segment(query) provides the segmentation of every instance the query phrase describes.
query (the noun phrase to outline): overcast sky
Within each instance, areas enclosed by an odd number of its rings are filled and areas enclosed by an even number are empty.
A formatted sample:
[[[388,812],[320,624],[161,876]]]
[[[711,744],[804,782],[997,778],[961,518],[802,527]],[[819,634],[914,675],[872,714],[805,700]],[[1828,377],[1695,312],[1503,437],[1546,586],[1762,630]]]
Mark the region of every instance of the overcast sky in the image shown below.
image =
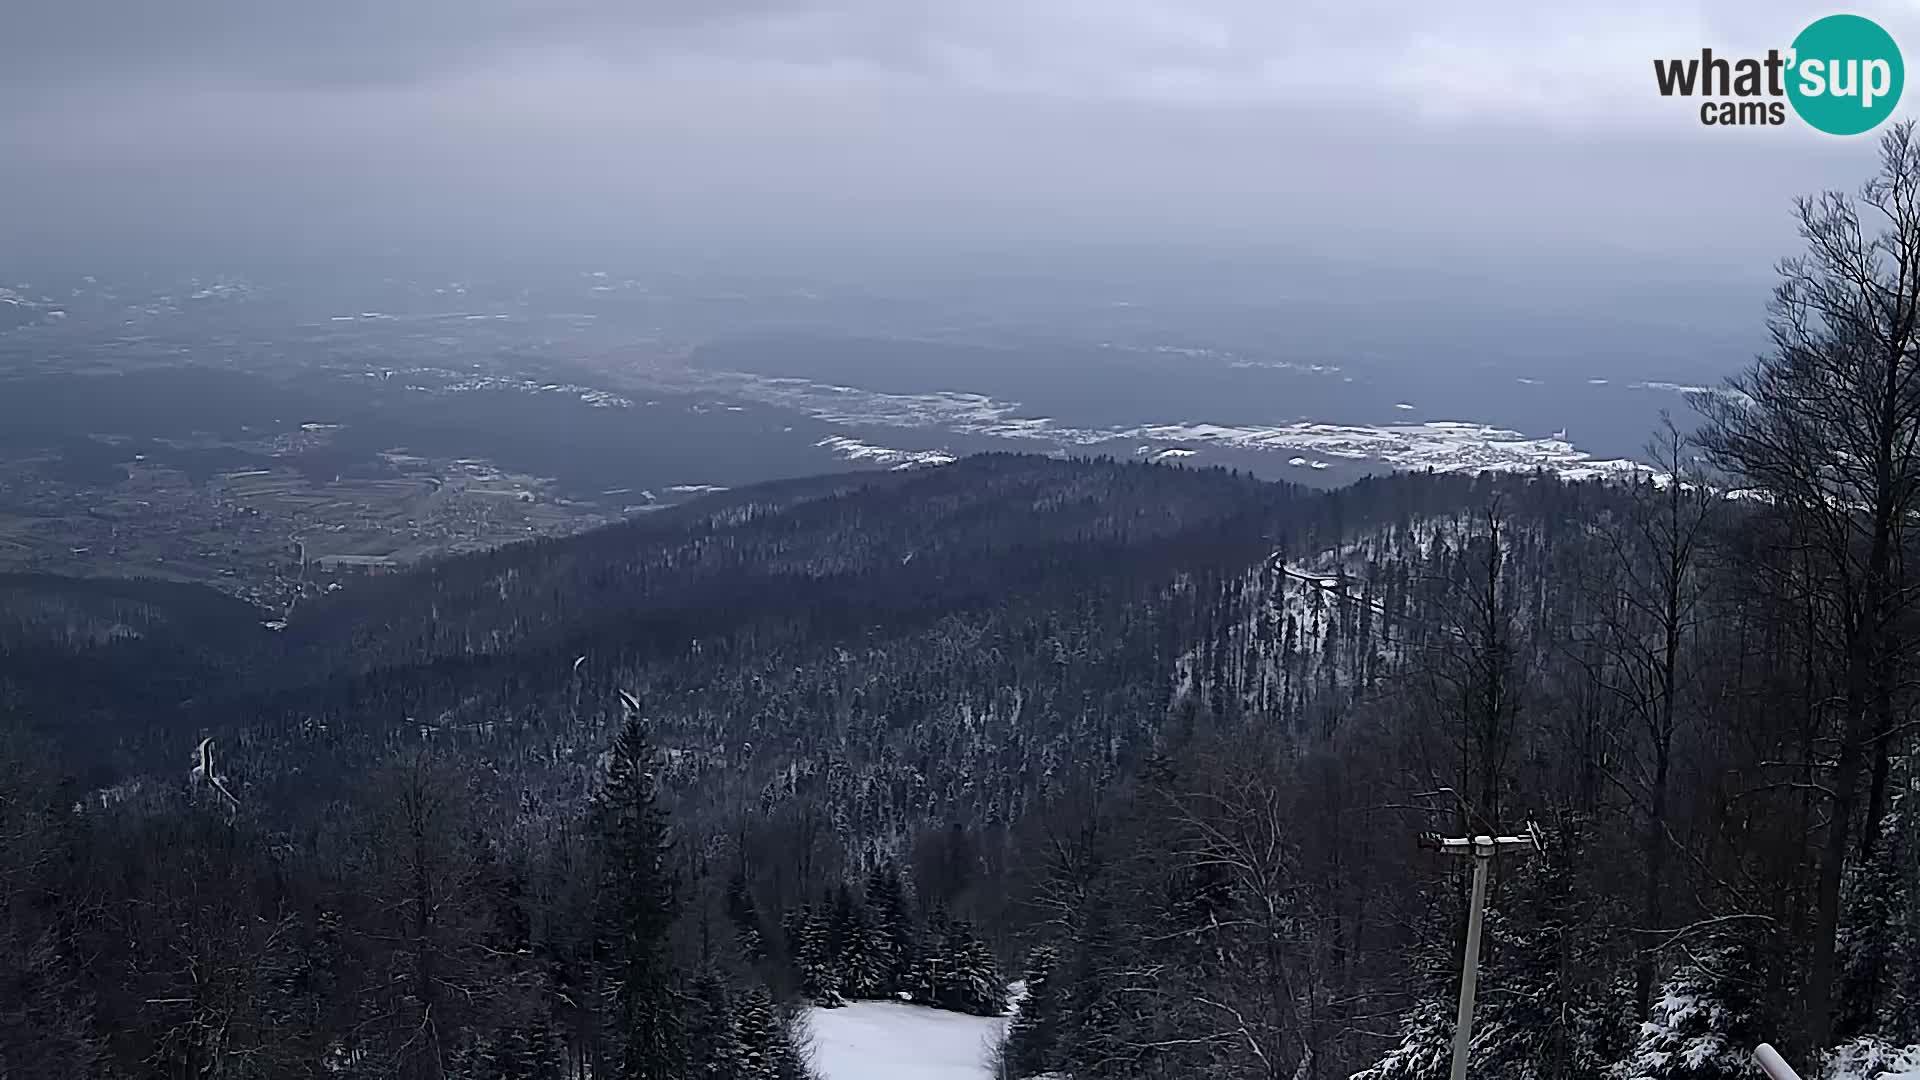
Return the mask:
[[[1630,4],[1230,0],[22,0],[0,0],[0,242],[24,251],[158,247],[334,251],[579,249],[609,256],[668,243],[787,255],[849,250],[1044,254],[1094,244],[1270,247],[1425,268],[1456,263],[1603,282],[1634,276],[1756,275],[1790,246],[1789,197],[1820,186],[1854,186],[1871,165],[1872,140],[1821,137],[1803,128],[1704,129],[1692,105],[1653,93],[1653,56],[1765,52],[1831,9],[1767,0]],[[1855,5],[1918,49],[1920,22],[1909,6]]]

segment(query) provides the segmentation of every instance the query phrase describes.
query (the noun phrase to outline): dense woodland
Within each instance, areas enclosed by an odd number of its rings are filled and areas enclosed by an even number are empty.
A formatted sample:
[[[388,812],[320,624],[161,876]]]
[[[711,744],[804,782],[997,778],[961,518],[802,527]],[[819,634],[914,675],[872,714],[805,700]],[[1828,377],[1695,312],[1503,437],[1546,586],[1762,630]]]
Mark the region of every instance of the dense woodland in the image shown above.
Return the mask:
[[[1391,475],[1320,494],[1215,470],[993,454],[924,470],[790,482],[726,494],[582,536],[459,558],[305,602],[277,635],[248,607],[204,590],[152,582],[0,578],[0,1077],[807,1077],[805,1007],[884,997],[994,1016],[1024,990],[998,1065],[1008,1077],[1424,1080],[1446,1075],[1465,909],[1465,868],[1415,846],[1419,835],[1540,831],[1546,849],[1496,864],[1473,1058],[1475,1077],[1709,1080],[1748,1076],[1751,1046],[1770,1040],[1814,1074],[1836,1047],[1858,1065],[1920,1040],[1920,776],[1913,668],[1920,555],[1920,149],[1905,126],[1885,140],[1886,169],[1855,198],[1828,195],[1800,206],[1807,253],[1782,264],[1770,351],[1726,392],[1701,397],[1698,431],[1663,428],[1648,447],[1657,473],[1603,483],[1530,476]]]

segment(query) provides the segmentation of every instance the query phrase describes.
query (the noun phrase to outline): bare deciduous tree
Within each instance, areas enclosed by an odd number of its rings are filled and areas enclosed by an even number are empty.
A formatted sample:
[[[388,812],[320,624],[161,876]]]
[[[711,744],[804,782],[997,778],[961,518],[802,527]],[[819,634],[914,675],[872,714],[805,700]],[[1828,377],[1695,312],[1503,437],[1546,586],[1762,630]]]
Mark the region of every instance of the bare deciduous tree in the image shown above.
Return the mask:
[[[1810,967],[1803,998],[1807,1033],[1815,1045],[1827,1044],[1831,1031],[1842,879],[1859,823],[1862,773],[1886,740],[1875,738],[1876,704],[1890,660],[1891,628],[1912,600],[1911,589],[1897,577],[1897,557],[1920,500],[1920,238],[1920,146],[1911,121],[1895,126],[1881,140],[1881,168],[1855,198],[1834,191],[1796,203],[1805,254],[1782,261],[1771,310],[1772,349],[1724,395],[1710,400],[1701,442],[1712,462],[1740,479],[1789,521],[1818,571],[1817,597],[1837,638],[1832,661],[1841,673],[1838,712],[1833,718],[1834,751],[1825,784],[1830,805],[1820,853]]]
[[[1635,483],[1630,515],[1606,536],[1613,557],[1608,570],[1610,587],[1599,609],[1608,656],[1605,683],[1622,704],[1631,728],[1619,734],[1620,783],[1645,817],[1639,844],[1643,885],[1640,916],[1645,937],[1635,973],[1635,1013],[1645,1015],[1654,989],[1655,944],[1665,919],[1666,869],[1672,843],[1669,815],[1676,738],[1681,725],[1699,714],[1683,707],[1682,697],[1692,687],[1694,639],[1703,618],[1707,584],[1699,563],[1722,499],[1692,459],[1688,441],[1669,416],[1665,416],[1648,449],[1649,459],[1660,475]]]

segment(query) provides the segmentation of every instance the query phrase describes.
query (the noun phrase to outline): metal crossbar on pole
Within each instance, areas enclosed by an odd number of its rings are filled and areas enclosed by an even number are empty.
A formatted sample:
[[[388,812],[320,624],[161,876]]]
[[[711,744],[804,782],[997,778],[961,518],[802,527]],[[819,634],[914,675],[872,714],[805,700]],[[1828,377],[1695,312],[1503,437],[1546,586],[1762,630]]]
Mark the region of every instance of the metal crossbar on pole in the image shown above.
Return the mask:
[[[1518,850],[1538,853],[1541,849],[1538,830],[1529,825],[1527,836],[1486,836],[1445,838],[1435,834],[1426,834],[1421,839],[1422,845],[1445,854],[1473,858],[1474,864],[1466,942],[1463,956],[1461,981],[1450,1080],[1465,1080],[1471,1039],[1473,1013],[1477,988],[1477,970],[1488,876],[1492,860],[1501,852]]]

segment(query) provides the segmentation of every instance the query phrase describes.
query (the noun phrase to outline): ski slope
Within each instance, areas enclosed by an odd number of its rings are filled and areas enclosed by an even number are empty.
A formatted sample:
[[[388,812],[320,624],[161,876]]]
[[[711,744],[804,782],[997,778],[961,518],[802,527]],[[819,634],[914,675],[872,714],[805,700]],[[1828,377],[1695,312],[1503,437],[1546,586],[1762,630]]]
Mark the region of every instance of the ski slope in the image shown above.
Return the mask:
[[[814,1039],[814,1068],[823,1080],[993,1080],[988,1056],[1004,1033],[1007,1017],[977,1017],[896,1002],[862,1001],[837,1009],[810,1009],[807,1015]]]

